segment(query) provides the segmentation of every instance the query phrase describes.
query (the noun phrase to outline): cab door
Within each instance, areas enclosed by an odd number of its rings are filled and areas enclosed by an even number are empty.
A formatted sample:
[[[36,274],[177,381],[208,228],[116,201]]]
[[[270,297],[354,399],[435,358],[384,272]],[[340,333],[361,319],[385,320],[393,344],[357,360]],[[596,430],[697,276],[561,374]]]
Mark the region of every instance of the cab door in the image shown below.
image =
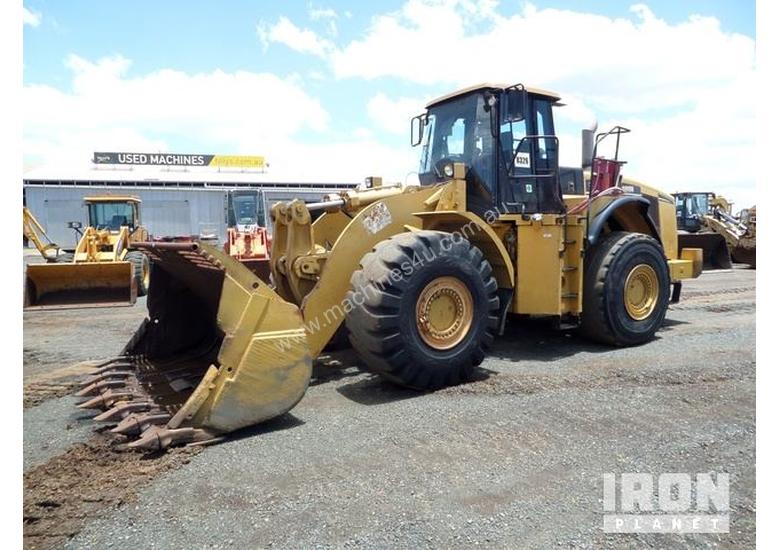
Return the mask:
[[[537,136],[530,143],[532,154],[532,165],[538,186],[538,207],[540,212],[549,213],[559,213],[564,211],[559,175],[559,146],[554,127],[552,111],[552,102],[549,98],[531,97],[531,115],[529,124],[533,129],[533,135]]]
[[[525,214],[540,213],[560,213],[564,211],[558,171],[558,143],[553,125],[551,99],[529,96],[524,120],[501,123],[499,135],[500,151],[499,178],[503,205],[508,212]]]

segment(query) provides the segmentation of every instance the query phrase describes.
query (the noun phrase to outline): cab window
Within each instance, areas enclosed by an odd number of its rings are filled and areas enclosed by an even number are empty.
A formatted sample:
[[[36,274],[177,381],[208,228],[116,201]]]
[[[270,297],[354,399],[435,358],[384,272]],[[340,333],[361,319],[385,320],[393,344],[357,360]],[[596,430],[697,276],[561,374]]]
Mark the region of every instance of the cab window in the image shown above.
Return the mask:
[[[118,231],[122,226],[135,227],[135,222],[134,209],[132,203],[117,203],[107,202],[105,203],[93,203],[89,204],[89,215],[90,225],[98,229],[108,229],[114,231]]]

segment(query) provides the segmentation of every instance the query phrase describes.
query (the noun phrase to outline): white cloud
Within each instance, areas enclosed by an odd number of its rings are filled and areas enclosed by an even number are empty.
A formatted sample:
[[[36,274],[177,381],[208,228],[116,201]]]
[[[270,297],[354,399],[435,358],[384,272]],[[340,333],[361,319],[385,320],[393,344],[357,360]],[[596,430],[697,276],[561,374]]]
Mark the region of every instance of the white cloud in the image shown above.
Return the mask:
[[[248,136],[268,137],[269,142],[278,137],[289,137],[300,131],[321,132],[327,129],[329,118],[317,99],[311,97],[292,79],[283,79],[271,74],[240,71],[230,74],[219,70],[208,73],[188,74],[180,71],[162,70],[136,77],[126,76],[131,62],[120,55],[92,62],[71,54],[66,63],[72,74],[71,91],[62,91],[49,86],[31,84],[24,87],[25,151],[29,156],[47,157],[76,154],[83,155],[110,145],[118,147],[165,149],[165,135],[202,143],[219,150],[235,151],[234,147]],[[271,151],[259,151],[271,157]]]
[[[372,138],[371,134],[357,129],[352,136],[316,144],[289,138],[269,140],[246,136],[246,140],[239,143],[239,148],[252,151],[268,151],[267,156],[270,166],[270,173],[287,178],[299,178],[303,181],[315,181],[357,183],[370,175],[383,177],[387,181],[416,181],[416,176],[409,176],[409,172],[415,170],[417,150],[409,147],[401,148],[385,145]]]
[[[749,83],[755,79],[755,39],[724,30],[716,18],[694,14],[679,23],[670,23],[658,17],[644,4],[634,4],[623,18],[562,9],[538,8],[528,2],[509,16],[498,12],[495,1],[447,0],[408,0],[398,11],[377,15],[359,38],[329,50],[327,60],[335,78],[400,79],[440,93],[481,81],[514,82],[518,80],[561,92],[566,106],[556,111],[564,156],[579,160],[579,127],[587,126],[598,115],[605,130],[609,120],[633,127],[622,150],[629,163],[627,172],[669,190],[718,188],[739,202],[755,202],[753,159],[756,93]],[[387,91],[372,98],[367,110],[383,128],[393,129],[391,104],[401,104],[403,98],[392,98]]]
[[[392,99],[381,92],[371,98],[367,105],[367,112],[370,118],[382,129],[396,135],[404,135],[408,136],[410,131],[410,119],[423,111],[424,100],[417,98],[404,98]]]
[[[29,9],[23,6],[23,24],[28,25],[32,27],[37,27],[41,24],[42,17],[41,13]]]
[[[25,86],[23,94],[25,163],[29,166],[52,165],[85,169],[95,150],[172,151],[171,145],[184,142],[194,149],[185,152],[263,154],[270,164],[270,173],[281,177],[317,181],[359,182],[367,175],[380,175],[390,180],[404,180],[409,170],[414,169],[416,152],[407,147],[396,148],[378,143],[370,130],[357,131],[344,138],[328,139],[329,116],[318,100],[304,91],[297,78],[283,79],[271,74],[239,71],[234,73],[220,71],[192,74],[167,69],[132,77],[128,76],[131,61],[119,55],[94,62],[71,54],[65,62],[72,75],[70,90],[64,91],[49,86],[33,84]]]
[[[521,12],[508,17],[500,16],[491,6],[451,0],[409,0],[399,12],[378,17],[364,36],[333,52],[331,60],[335,76],[373,78],[384,76],[396,77],[422,84],[443,83],[455,85],[484,81],[512,81],[521,76],[524,81],[580,91],[594,106],[633,112],[648,108],[682,105],[689,102],[689,98],[676,92],[693,87],[704,87],[730,81],[753,71],[755,42],[745,36],[723,33],[716,19],[696,16],[675,26],[657,18],[643,5],[633,6],[633,19],[616,18],[558,9],[537,9],[528,3]],[[478,20],[490,21],[485,29],[469,29]]]
[[[265,51],[272,42],[282,44],[296,51],[323,57],[333,48],[333,44],[329,41],[320,37],[313,30],[299,28],[286,17],[281,16],[273,26],[263,22],[258,23],[256,30]]]

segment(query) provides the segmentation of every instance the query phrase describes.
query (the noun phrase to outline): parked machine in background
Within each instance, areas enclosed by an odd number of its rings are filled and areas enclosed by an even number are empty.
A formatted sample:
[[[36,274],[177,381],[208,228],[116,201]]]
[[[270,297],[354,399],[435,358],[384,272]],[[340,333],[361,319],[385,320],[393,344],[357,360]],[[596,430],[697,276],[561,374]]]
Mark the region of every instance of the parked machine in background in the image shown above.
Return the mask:
[[[675,194],[679,247],[702,248],[706,268],[727,269],[732,267],[732,261],[749,264],[752,268],[756,268],[756,224],[755,207],[742,213],[741,219],[732,215],[732,204],[726,199],[711,192],[683,192]]]
[[[669,303],[679,298],[682,281],[701,274],[701,249],[678,249],[673,197],[649,185],[622,176],[620,160],[595,157],[591,131],[586,155],[594,183],[586,194],[563,194],[559,174],[559,146],[553,122],[553,108],[561,99],[554,93],[517,85],[480,84],[437,98],[412,123],[412,145],[420,145],[419,186],[385,185],[380,178],[368,178],[366,187],[327,196],[315,204],[297,200],[273,205],[272,289],[224,252],[201,243],[139,244],[152,256],[154,265],[148,318],[126,347],[126,356],[100,367],[79,393],[89,399],[79,406],[104,410],[95,419],[117,424],[113,431],[134,439],[128,447],[153,449],[205,440],[281,415],[296,405],[309,385],[313,362],[343,325],[367,369],[392,382],[417,389],[435,389],[468,381],[511,314],[549,318],[563,327],[579,327],[588,338],[610,345],[627,346],[648,342],[663,323]],[[618,129],[596,137],[619,136],[626,129]]]
[[[82,229],[79,222],[72,222],[71,227],[81,235],[68,261],[27,266],[25,282],[25,309],[120,305],[130,305],[135,303],[136,297],[145,295],[149,289],[150,270],[149,257],[140,250],[131,250],[133,243],[150,241],[149,234],[141,224],[140,201],[137,197],[126,196],[103,195],[86,197],[84,202],[88,210],[89,225]]]
[[[45,261],[50,262],[57,262],[72,258],[72,255],[60,254],[61,247],[50,240],[44,229],[32,213],[27,207],[23,207],[23,236],[27,241],[32,242]]]
[[[263,280],[268,282],[270,273],[270,254],[271,242],[266,228],[264,204],[261,190],[231,190],[228,194],[228,226],[226,240],[224,247],[225,252],[242,263]]]

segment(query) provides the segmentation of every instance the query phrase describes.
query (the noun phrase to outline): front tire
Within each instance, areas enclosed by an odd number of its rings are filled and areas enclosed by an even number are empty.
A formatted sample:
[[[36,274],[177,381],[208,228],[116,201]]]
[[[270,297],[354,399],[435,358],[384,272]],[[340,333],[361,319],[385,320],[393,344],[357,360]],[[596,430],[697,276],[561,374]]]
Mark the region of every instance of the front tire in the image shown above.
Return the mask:
[[[490,265],[479,250],[464,239],[454,242],[450,233],[436,231],[418,231],[397,235],[379,244],[361,260],[361,268],[353,273],[348,301],[353,307],[347,314],[345,322],[352,345],[358,352],[369,370],[399,384],[419,389],[435,389],[460,383],[468,379],[476,366],[480,364],[498,329],[498,311],[497,284]]]
[[[623,232],[614,232],[603,237],[598,243],[588,250],[585,261],[585,276],[581,330],[588,337],[597,342],[620,346],[636,345],[649,341],[664,321],[669,302],[671,284],[664,251],[656,240],[644,234]]]
[[[127,253],[125,260],[131,263],[133,267],[133,276],[136,283],[137,293],[138,296],[144,296],[148,293],[150,276],[150,264],[148,256],[142,252],[137,250],[134,250]]]

